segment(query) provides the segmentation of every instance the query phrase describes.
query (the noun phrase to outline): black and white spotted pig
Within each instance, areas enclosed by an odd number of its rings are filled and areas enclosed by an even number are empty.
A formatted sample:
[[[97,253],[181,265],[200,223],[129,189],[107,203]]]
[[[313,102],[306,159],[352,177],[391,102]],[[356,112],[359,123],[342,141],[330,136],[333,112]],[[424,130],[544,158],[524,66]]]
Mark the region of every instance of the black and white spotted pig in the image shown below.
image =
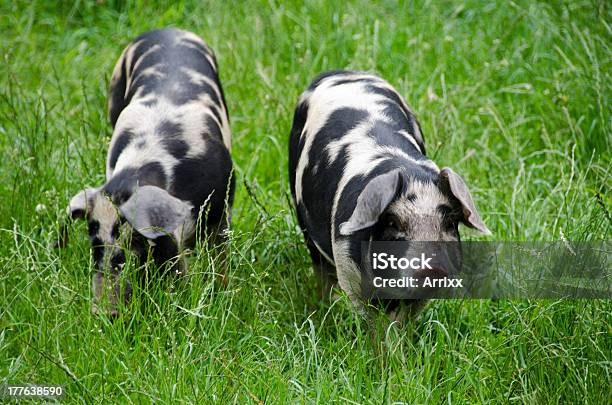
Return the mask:
[[[317,273],[322,283],[322,293],[326,294],[336,282],[361,309],[365,298],[362,289],[361,242],[370,240],[443,241],[459,241],[458,222],[486,233],[490,233],[478,214],[464,181],[449,168],[440,169],[425,154],[424,142],[418,122],[399,94],[385,80],[363,72],[336,71],[319,75],[301,96],[296,107],[289,145],[289,171],[291,188],[299,221]],[[400,299],[383,303],[392,316],[400,306]],[[415,310],[423,304],[419,301],[406,301],[404,315]],[[437,268],[431,276],[442,276],[446,270]]]
[[[198,224],[216,240],[222,239],[230,220],[228,212],[232,204],[234,189],[230,151],[230,130],[227,111],[215,57],[211,49],[195,34],[177,29],[161,29],[142,34],[126,47],[115,66],[111,81],[108,109],[114,129],[107,158],[105,185],[95,188],[87,188],[71,199],[68,210],[72,218],[87,218],[94,260],[97,271],[93,279],[94,299],[94,312],[101,311],[116,315],[118,301],[129,299],[130,285],[121,287],[118,278],[126,259],[122,246],[129,242],[129,248],[139,259],[145,259],[150,246],[153,259],[160,265],[173,260],[175,272],[183,272],[185,263],[177,258],[184,249],[192,245]],[[97,307],[103,297],[109,301],[109,311]],[[201,211],[202,221],[197,222]]]

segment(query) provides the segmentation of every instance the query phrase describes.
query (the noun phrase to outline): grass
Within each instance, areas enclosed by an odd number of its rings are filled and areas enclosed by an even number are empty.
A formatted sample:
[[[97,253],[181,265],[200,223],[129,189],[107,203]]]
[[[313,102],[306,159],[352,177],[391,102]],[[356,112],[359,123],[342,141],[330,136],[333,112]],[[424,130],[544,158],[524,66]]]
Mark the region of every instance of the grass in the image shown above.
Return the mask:
[[[253,403],[567,403],[604,404],[612,402],[612,301],[441,301],[430,304],[417,323],[384,331],[383,341],[372,341],[345,299],[318,303],[308,256],[289,201],[286,148],[293,110],[298,96],[318,72],[338,68],[369,70],[387,78],[405,97],[421,121],[430,156],[441,166],[451,166],[465,178],[495,240],[609,240],[611,235],[610,196],[611,11],[609,2],[462,1],[356,2],[163,2],[151,1],[3,2],[0,6],[0,149],[3,157],[0,172],[0,383],[65,384],[65,402],[106,403],[188,402]],[[195,249],[190,278],[138,290],[118,322],[90,315],[90,278],[92,267],[84,223],[71,226],[71,244],[62,252],[48,248],[69,198],[84,186],[97,186],[104,182],[104,163],[111,130],[104,105],[111,70],[123,47],[140,32],[163,26],[177,26],[199,33],[216,51],[231,118],[234,158],[238,179],[231,244],[230,282],[227,289],[217,290],[210,276],[215,263],[203,249]],[[127,268],[128,278],[138,269]]]

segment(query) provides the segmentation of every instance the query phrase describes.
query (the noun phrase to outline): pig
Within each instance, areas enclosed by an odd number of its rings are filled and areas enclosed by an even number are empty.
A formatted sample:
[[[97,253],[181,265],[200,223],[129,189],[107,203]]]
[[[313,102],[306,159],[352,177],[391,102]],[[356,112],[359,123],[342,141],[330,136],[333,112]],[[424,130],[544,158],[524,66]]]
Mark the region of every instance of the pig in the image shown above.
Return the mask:
[[[386,81],[374,75],[356,71],[333,71],[319,75],[300,96],[294,114],[289,143],[289,174],[291,191],[298,219],[319,283],[321,295],[329,294],[332,287],[338,285],[363,314],[371,300],[362,280],[366,272],[362,264],[362,241],[460,241],[459,222],[486,234],[491,234],[480,216],[463,179],[449,167],[441,169],[427,157],[421,128],[413,113],[397,91]],[[391,299],[379,300],[391,318],[405,318],[418,313],[426,299]],[[439,263],[430,273],[431,278],[442,277],[449,272],[444,263]]]
[[[108,110],[113,130],[106,162],[106,182],[100,186],[81,190],[70,201],[66,211],[72,219],[87,219],[96,273],[93,277],[94,312],[118,316],[118,304],[130,298],[131,284],[122,285],[119,278],[129,252],[142,262],[150,255],[159,268],[169,268],[173,273],[184,274],[187,268],[182,253],[194,245],[196,233],[207,236],[207,243],[222,243],[231,220],[230,210],[233,202],[234,186],[229,119],[214,52],[196,34],[178,29],[168,28],[147,32],[139,36],[124,49],[112,73],[108,102]]]

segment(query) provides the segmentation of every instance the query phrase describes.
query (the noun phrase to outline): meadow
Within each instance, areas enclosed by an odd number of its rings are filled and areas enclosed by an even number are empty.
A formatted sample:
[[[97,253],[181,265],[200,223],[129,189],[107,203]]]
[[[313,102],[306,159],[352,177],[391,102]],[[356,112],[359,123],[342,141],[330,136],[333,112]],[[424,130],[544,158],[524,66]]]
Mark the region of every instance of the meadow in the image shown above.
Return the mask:
[[[440,166],[450,166],[464,177],[493,236],[482,240],[610,240],[611,228],[611,4],[605,1],[322,1],[174,2],[152,1],[15,1],[0,3],[0,331],[0,384],[63,384],[67,403],[449,403],[555,403],[612,404],[612,302],[608,300],[451,300],[431,302],[417,321],[400,327],[383,327],[380,340],[367,338],[367,325],[354,314],[346,297],[319,302],[308,254],[291,205],[287,168],[287,144],[295,102],[312,79],[322,71],[343,68],[373,71],[392,83],[412,107],[421,123],[429,155]],[[192,253],[190,277],[139,288],[117,321],[91,315],[91,253],[84,222],[70,225],[70,243],[63,251],[50,248],[70,198],[83,187],[103,184],[106,152],[112,131],[105,106],[111,71],[123,48],[141,32],[167,25],[197,32],[216,52],[231,121],[237,188],[229,248],[231,257],[228,288],[218,288],[211,276],[218,263],[200,244]],[[130,264],[125,273],[132,276],[140,269]],[[464,239],[481,238],[464,229]]]

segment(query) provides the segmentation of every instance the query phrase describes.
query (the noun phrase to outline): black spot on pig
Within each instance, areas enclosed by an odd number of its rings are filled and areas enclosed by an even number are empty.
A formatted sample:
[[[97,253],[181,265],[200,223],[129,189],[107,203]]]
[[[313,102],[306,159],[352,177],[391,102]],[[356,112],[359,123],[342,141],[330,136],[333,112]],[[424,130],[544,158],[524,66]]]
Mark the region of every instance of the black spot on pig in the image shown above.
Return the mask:
[[[381,120],[375,120],[370,131],[372,138],[378,145],[393,148],[399,150],[408,155],[413,159],[416,160],[426,161],[427,159],[406,136],[398,136],[397,132],[401,130],[401,127],[398,127]]]
[[[177,122],[173,122],[169,120],[163,120],[157,125],[155,130],[158,135],[162,137],[177,137],[181,135],[183,131],[181,124]]]
[[[127,71],[124,54],[122,56],[119,76],[114,79],[109,96],[109,115],[112,126],[114,127],[120,114],[128,103],[125,99],[127,75]]]
[[[104,192],[111,196],[112,200],[119,205],[126,201],[132,194],[137,186],[151,185],[166,189],[167,179],[165,173],[161,164],[157,162],[150,162],[138,168],[126,168],[117,173],[107,182],[103,188]]]
[[[121,268],[121,265],[125,263],[126,259],[125,255],[122,250],[119,250],[119,251],[111,256],[110,261],[110,266],[111,270],[115,273],[119,272]]]
[[[221,118],[221,113],[219,107],[215,106],[211,106],[210,111],[215,117],[219,123],[223,122]]]
[[[113,239],[117,239],[119,236],[119,223],[115,223],[112,228],[111,231],[111,236]]]
[[[128,146],[134,137],[134,133],[130,130],[126,129],[117,136],[109,155],[109,165],[111,169],[114,169],[119,156],[124,149]]]
[[[176,105],[182,105],[194,101],[196,101],[205,94],[209,96],[214,104],[219,105],[220,101],[213,87],[206,82],[202,82],[194,83],[188,75],[184,73],[180,73],[176,79],[175,78],[177,84],[168,94],[169,97],[172,103]]]
[[[156,128],[157,135],[163,138],[162,143],[167,152],[171,154],[175,158],[180,160],[186,155],[189,149],[189,146],[186,141],[182,139],[183,129],[180,123],[174,122],[167,120],[163,120]]]
[[[90,238],[92,238],[98,235],[100,224],[97,220],[92,220],[88,222],[88,233]]]
[[[95,237],[91,239],[92,247],[92,253],[94,262],[97,267],[101,265],[103,259],[104,253],[104,245],[102,241],[102,240],[97,237]]]
[[[311,83],[308,88],[308,90],[313,90],[320,85],[320,83],[324,80],[329,77],[336,76],[348,75],[352,73],[354,73],[353,72],[341,70],[333,70],[335,71],[331,71],[323,73],[316,77]]]
[[[299,156],[301,155],[303,147],[303,143],[300,138],[304,128],[308,113],[308,101],[303,102],[298,104],[295,110],[294,115],[289,142],[289,173],[295,174]],[[295,176],[290,174],[290,186],[293,197],[295,200]]]
[[[225,206],[225,195],[229,196],[228,207],[233,203],[234,183],[231,161],[229,157],[229,153],[220,140],[211,139],[204,154],[184,159],[175,167],[170,193],[178,198],[189,202],[195,207],[200,207],[207,201],[206,209],[210,209],[207,220],[207,224],[214,224],[219,222],[223,217]]]
[[[219,126],[213,117],[209,115],[206,115],[205,120],[205,131],[203,134],[204,139],[210,136],[216,139],[221,140],[223,139],[223,135]]]
[[[151,99],[146,101],[142,103],[144,106],[148,107],[152,107],[156,105],[157,103],[157,99],[153,98]]]
[[[183,159],[187,153],[189,149],[189,145],[183,140],[174,138],[169,138],[162,141],[164,148],[175,158],[179,160]]]
[[[351,78],[339,80],[333,83],[331,87],[345,84],[356,83],[372,83],[374,79],[363,77],[359,77],[357,78]]]

